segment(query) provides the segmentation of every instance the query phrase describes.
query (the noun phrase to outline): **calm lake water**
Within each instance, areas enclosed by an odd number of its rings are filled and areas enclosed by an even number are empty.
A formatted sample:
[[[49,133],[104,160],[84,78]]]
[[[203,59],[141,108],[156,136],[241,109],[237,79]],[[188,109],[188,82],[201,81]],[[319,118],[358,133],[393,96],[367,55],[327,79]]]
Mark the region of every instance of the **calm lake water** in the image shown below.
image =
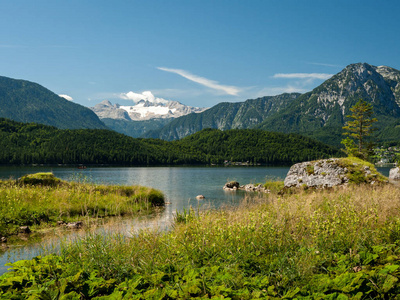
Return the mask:
[[[235,192],[224,191],[222,188],[226,182],[234,180],[241,184],[254,183],[263,183],[267,180],[283,180],[290,167],[211,167],[147,167],[89,168],[81,170],[75,168],[53,167],[0,167],[0,179],[18,178],[26,174],[41,172],[52,172],[55,176],[64,180],[73,181],[83,180],[95,183],[104,184],[131,185],[141,185],[155,188],[160,190],[166,195],[166,201],[172,203],[165,206],[165,210],[157,216],[128,219],[124,219],[113,226],[97,229],[110,233],[117,231],[127,233],[131,233],[143,228],[158,228],[162,230],[168,227],[172,222],[174,213],[190,207],[202,209],[216,208],[226,205],[236,205],[244,198],[245,193],[241,191]],[[29,259],[39,254],[42,248],[57,247],[61,237],[57,234],[49,234],[49,238],[39,243],[34,243],[27,246],[16,246],[8,248],[6,252],[0,253],[0,275],[8,269],[4,266],[7,262],[11,262],[21,259]],[[84,231],[67,233],[71,239],[86,233]],[[197,200],[196,196],[201,194],[205,196],[205,200]],[[65,231],[62,236],[65,238]]]
[[[90,168],[82,170],[74,168],[52,167],[0,167],[0,179],[18,178],[26,174],[41,172],[52,172],[55,176],[64,180],[73,181],[83,180],[99,184],[140,185],[151,187],[161,190],[165,194],[167,202],[171,202],[159,215],[128,219],[122,219],[110,225],[94,229],[105,234],[111,234],[117,232],[121,232],[125,234],[133,234],[138,230],[147,228],[164,230],[171,225],[174,213],[190,207],[202,209],[218,208],[225,205],[236,205],[245,197],[246,193],[241,191],[235,192],[224,191],[222,188],[226,182],[234,180],[241,184],[254,183],[263,183],[267,180],[283,180],[290,167],[213,167],[146,167]],[[61,239],[70,239],[78,238],[88,233],[87,231],[65,231],[61,232],[56,230],[52,233],[50,232],[48,237],[39,243],[33,243],[23,246],[13,246],[4,251],[0,250],[0,275],[7,271],[6,263],[22,259],[29,259],[40,254],[45,249],[57,249]],[[383,175],[388,176],[390,168],[377,168]],[[196,200],[196,196],[200,194],[207,198],[203,200]]]

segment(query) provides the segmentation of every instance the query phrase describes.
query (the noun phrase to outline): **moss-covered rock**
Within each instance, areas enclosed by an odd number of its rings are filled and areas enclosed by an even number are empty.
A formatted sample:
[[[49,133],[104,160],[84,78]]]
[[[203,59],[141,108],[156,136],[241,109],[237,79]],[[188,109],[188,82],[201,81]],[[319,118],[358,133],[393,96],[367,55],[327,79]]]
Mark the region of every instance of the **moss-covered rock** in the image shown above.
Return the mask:
[[[299,163],[292,166],[289,171],[285,179],[285,187],[288,188],[292,187],[303,188],[323,188],[351,184],[380,184],[388,182],[387,178],[378,172],[374,166],[370,163],[354,157],[349,157],[347,158],[335,158]]]

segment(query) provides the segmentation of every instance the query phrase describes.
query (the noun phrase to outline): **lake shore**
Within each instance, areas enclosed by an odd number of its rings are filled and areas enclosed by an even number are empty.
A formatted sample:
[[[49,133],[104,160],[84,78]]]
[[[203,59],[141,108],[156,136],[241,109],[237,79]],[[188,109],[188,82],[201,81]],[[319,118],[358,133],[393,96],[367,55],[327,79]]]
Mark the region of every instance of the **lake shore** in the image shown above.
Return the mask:
[[[186,210],[176,215],[174,227],[170,232],[142,231],[130,238],[120,235],[105,236],[96,234],[87,236],[80,241],[64,244],[59,255],[52,255],[14,264],[14,272],[4,274],[0,280],[0,290],[5,296],[14,278],[22,278],[22,283],[15,290],[34,293],[37,285],[46,286],[45,290],[49,293],[64,285],[63,295],[85,295],[89,298],[109,295],[122,297],[191,298],[229,297],[233,299],[281,298],[332,297],[394,297],[399,291],[400,264],[400,188],[389,184],[379,186],[352,185],[344,189],[302,191],[295,194],[280,195],[273,193],[252,200],[246,199],[237,207],[208,211]],[[91,286],[91,295],[87,294],[86,284]],[[56,279],[52,270],[58,270]]]
[[[24,238],[33,231],[39,233],[45,229],[56,227],[63,227],[67,229],[78,229],[89,226],[107,218],[118,216],[134,216],[153,213],[157,207],[162,207],[165,203],[165,196],[158,190],[141,186],[98,185],[82,182],[69,182],[58,179],[51,173],[39,173],[24,176],[17,180],[10,180],[0,181],[0,237],[3,242],[9,242],[18,241],[18,236],[22,234]]]

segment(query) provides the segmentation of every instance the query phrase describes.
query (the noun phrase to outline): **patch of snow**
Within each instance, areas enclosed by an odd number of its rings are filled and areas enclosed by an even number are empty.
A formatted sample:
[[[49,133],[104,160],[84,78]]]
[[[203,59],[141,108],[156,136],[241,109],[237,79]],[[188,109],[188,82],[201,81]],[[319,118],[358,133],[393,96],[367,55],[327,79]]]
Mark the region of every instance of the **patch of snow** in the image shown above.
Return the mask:
[[[165,115],[172,114],[177,110],[175,109],[171,109],[167,107],[163,106],[152,106],[144,107],[142,103],[138,105],[132,106],[120,106],[120,108],[128,112],[129,114],[136,113],[140,114],[140,118],[145,118],[151,115]]]

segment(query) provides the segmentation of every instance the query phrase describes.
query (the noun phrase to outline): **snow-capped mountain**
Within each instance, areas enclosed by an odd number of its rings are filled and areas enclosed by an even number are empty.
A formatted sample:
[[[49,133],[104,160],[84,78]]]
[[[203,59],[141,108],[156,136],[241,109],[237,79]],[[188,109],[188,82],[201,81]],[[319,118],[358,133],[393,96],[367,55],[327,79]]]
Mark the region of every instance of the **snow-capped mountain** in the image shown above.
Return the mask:
[[[192,113],[200,113],[209,108],[202,108],[187,106],[177,101],[172,101],[154,97],[152,93],[148,91],[140,94],[132,92],[120,95],[120,99],[132,100],[135,105],[125,105],[113,104],[107,100],[100,103],[91,108],[102,121],[110,128],[118,132],[134,137],[140,137],[150,130],[156,130],[162,127],[174,119]]]
[[[161,103],[155,103],[148,100],[140,100],[136,105],[130,106],[120,106],[119,108],[124,110],[128,113],[131,120],[147,120],[157,118],[174,118],[189,114],[190,113],[198,113],[206,110],[206,108],[202,108],[187,106],[176,101],[169,101]]]
[[[189,114],[190,113],[199,113],[204,111],[208,108],[202,108],[187,106],[176,101],[154,102],[147,100],[141,100],[134,105],[130,106],[122,106],[118,104],[112,104],[110,101],[106,100],[90,108],[102,119],[108,118],[111,119],[119,119],[135,121],[139,121],[163,118],[174,118]]]

